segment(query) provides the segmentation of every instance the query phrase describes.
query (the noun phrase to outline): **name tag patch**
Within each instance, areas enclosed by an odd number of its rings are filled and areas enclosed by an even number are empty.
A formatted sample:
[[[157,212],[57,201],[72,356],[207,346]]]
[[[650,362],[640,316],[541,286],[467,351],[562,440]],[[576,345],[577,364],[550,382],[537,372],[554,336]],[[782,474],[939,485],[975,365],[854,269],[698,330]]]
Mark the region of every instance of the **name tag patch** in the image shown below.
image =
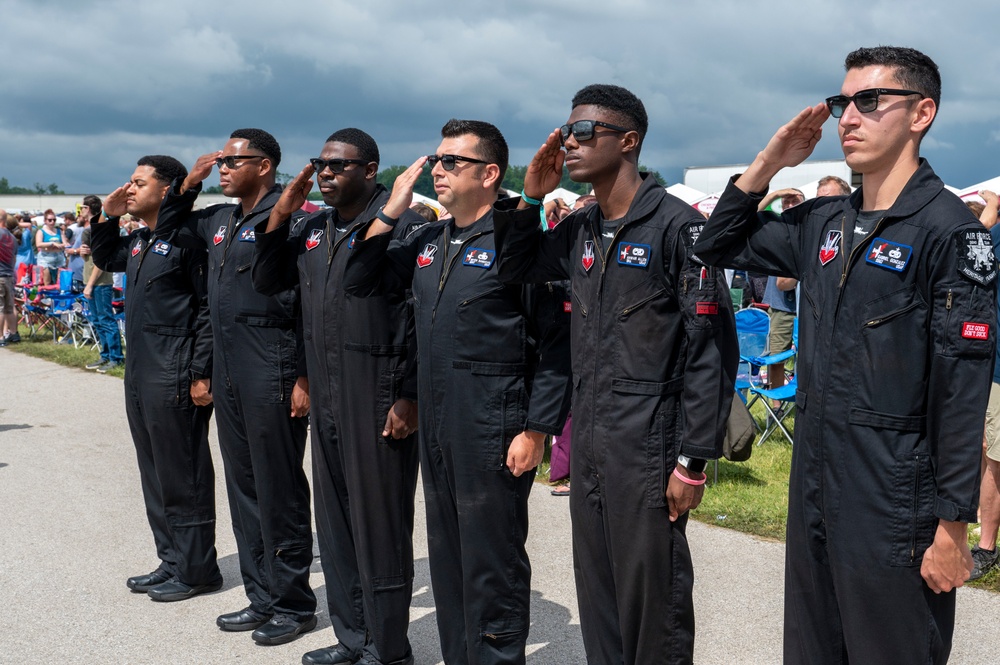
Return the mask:
[[[962,329],[962,337],[967,339],[982,340],[989,340],[989,324],[972,322],[964,322]]]
[[[913,251],[912,247],[889,241],[882,238],[874,238],[867,252],[866,263],[898,272],[902,272],[910,259]]]
[[[353,249],[355,245],[357,233],[356,230],[351,236],[348,242],[348,249]]]
[[[313,229],[307,237],[304,243],[307,251],[315,249],[320,243],[325,230],[321,229]]]
[[[220,244],[224,239],[226,234],[227,226],[222,224],[218,229],[213,237],[213,243],[216,245]]]
[[[252,228],[246,228],[241,231],[239,238],[238,237],[239,242],[255,242],[255,230]]]
[[[719,312],[719,306],[718,302],[704,302],[696,302],[696,313],[699,315],[717,315]]]
[[[620,242],[618,248],[618,264],[631,267],[647,268],[649,263],[651,252],[651,245],[637,244],[625,242]]]
[[[485,269],[489,269],[493,264],[495,257],[495,250],[484,249],[480,248],[470,248],[466,253],[463,259],[463,265],[477,267]]]
[[[170,251],[172,247],[169,243],[161,240],[155,243],[152,249],[152,252],[163,256],[167,256]]]

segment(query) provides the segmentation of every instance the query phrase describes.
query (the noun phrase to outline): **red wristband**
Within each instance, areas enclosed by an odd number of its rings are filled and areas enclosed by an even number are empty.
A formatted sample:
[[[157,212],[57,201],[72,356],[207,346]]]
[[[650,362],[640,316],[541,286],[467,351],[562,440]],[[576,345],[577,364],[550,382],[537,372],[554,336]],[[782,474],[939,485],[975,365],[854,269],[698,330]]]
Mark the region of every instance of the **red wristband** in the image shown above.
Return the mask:
[[[700,486],[705,484],[707,480],[707,474],[703,473],[701,479],[693,479],[689,478],[678,472],[676,468],[673,471],[673,475],[675,476],[683,482],[689,485],[696,486]]]

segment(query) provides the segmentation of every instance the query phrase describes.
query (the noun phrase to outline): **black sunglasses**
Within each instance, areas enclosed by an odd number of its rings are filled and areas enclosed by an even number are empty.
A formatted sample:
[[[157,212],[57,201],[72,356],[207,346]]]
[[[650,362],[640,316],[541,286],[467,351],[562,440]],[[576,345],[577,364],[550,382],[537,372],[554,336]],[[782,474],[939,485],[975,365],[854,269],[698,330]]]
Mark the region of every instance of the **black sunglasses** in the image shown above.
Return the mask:
[[[236,160],[260,159],[264,159],[266,156],[258,155],[233,155],[217,158],[215,161],[216,166],[221,169],[224,164],[229,169],[237,168]]]
[[[632,131],[623,127],[595,120],[579,120],[571,124],[567,124],[560,127],[561,141],[564,144],[571,135],[575,137],[577,141],[586,141],[592,139],[595,134],[595,127],[603,127],[613,131],[623,133]]]
[[[427,156],[427,163],[433,168],[439,161],[445,171],[453,171],[458,161],[462,161],[480,164],[488,164],[489,162],[483,160],[452,154],[445,154],[443,155],[431,155]]]
[[[833,118],[840,118],[852,101],[859,113],[869,113],[876,110],[881,95],[896,95],[901,96],[920,95],[922,100],[926,96],[916,90],[874,88],[859,91],[852,96],[839,95],[828,97],[825,102]]]
[[[340,159],[340,158],[325,160],[321,158],[313,158],[309,160],[315,171],[318,174],[322,173],[328,167],[332,173],[337,174],[344,172],[346,165],[351,164],[367,164],[367,160],[355,159]]]

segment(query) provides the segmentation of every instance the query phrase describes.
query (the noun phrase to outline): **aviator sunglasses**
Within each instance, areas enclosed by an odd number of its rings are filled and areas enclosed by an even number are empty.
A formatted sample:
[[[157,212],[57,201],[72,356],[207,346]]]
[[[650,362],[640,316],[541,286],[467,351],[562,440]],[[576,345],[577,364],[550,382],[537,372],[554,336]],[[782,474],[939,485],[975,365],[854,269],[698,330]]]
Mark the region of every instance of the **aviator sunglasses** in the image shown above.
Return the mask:
[[[579,120],[571,124],[566,124],[560,127],[561,141],[563,145],[572,134],[578,142],[592,139],[595,134],[595,127],[603,127],[616,132],[624,133],[632,131],[623,127],[595,120]]]
[[[873,88],[859,91],[852,96],[839,95],[828,97],[825,102],[833,118],[840,118],[852,101],[859,113],[869,113],[875,111],[878,106],[881,95],[905,96],[920,95],[921,99],[926,96],[916,90]]]

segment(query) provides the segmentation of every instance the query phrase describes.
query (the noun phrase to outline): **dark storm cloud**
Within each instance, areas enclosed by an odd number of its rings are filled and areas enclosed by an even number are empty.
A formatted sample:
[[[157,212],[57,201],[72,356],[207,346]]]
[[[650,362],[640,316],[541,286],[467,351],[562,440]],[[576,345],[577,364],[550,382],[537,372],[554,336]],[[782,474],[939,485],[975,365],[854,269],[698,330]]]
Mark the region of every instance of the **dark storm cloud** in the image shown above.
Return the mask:
[[[566,119],[572,94],[587,83],[610,82],[630,88],[645,101],[651,122],[642,161],[677,182],[685,166],[749,162],[776,128],[800,109],[840,90],[843,55],[860,45],[906,44],[926,51],[940,64],[946,85],[941,112],[923,150],[948,183],[963,186],[996,175],[999,58],[987,29],[1000,17],[992,2],[967,2],[960,17],[951,5],[939,3],[801,2],[771,2],[766,13],[745,2],[666,3],[655,0],[491,3],[475,0],[461,3],[306,1],[222,3],[186,0],[161,3],[3,0],[5,67],[0,73],[0,175],[17,184],[58,182],[65,191],[104,191],[124,180],[140,154],[165,151],[190,164],[199,154],[218,148],[235,127],[260,126],[276,134],[286,154],[280,170],[294,174],[335,128],[361,126],[379,141],[384,165],[405,164],[435,148],[442,123],[450,117],[480,118],[496,123],[509,139],[512,163],[525,164],[548,132]],[[814,158],[839,158],[835,126],[830,122]]]

